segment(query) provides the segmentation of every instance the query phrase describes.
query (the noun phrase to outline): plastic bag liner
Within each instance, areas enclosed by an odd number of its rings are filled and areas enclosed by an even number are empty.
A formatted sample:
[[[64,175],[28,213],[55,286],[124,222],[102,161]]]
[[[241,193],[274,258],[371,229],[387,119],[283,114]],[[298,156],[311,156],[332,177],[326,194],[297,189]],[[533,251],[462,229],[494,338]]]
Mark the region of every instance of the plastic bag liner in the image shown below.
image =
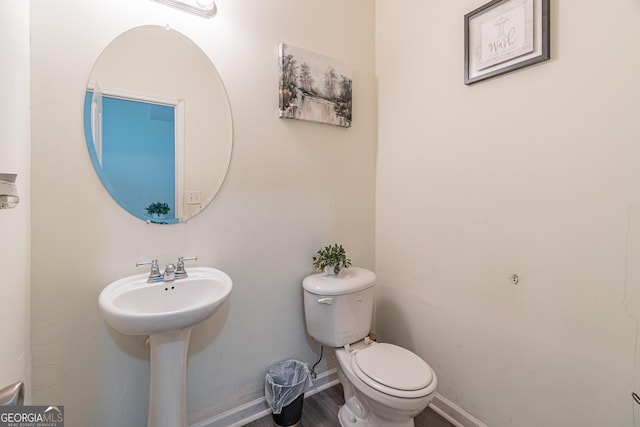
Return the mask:
[[[281,414],[282,408],[293,402],[299,395],[303,394],[312,383],[310,372],[308,365],[302,362],[295,360],[286,360],[277,363],[271,366],[265,376],[265,397],[274,414]]]

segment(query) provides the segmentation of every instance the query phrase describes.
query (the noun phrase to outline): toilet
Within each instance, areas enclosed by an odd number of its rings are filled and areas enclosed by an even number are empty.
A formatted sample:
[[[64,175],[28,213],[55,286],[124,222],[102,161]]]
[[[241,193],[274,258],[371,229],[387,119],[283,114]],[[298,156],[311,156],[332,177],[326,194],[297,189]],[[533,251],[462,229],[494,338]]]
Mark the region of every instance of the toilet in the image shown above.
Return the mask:
[[[316,342],[335,348],[338,365],[338,375],[344,389],[345,404],[340,409],[338,416],[342,427],[414,427],[414,417],[426,408],[434,396],[437,384],[436,375],[428,364],[413,352],[393,344],[375,342],[369,339],[374,303],[375,273],[364,268],[350,267],[335,275],[323,273],[311,275],[303,280],[305,316],[307,331]]]

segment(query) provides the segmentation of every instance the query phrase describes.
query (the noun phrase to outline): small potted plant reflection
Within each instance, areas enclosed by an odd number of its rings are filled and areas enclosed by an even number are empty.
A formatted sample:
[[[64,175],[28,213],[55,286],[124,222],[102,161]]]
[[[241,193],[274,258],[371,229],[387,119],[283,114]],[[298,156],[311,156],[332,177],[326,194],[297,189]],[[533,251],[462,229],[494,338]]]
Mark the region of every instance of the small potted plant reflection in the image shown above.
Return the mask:
[[[315,256],[313,256],[313,267],[317,270],[323,271],[327,274],[331,275],[335,275],[339,273],[341,269],[351,267],[351,260],[346,257],[346,252],[342,245],[335,244],[327,246],[318,250]]]
[[[156,220],[160,220],[165,219],[166,214],[168,214],[170,210],[168,203],[164,202],[155,202],[150,204],[145,208],[149,216]],[[155,220],[151,222],[156,222]]]

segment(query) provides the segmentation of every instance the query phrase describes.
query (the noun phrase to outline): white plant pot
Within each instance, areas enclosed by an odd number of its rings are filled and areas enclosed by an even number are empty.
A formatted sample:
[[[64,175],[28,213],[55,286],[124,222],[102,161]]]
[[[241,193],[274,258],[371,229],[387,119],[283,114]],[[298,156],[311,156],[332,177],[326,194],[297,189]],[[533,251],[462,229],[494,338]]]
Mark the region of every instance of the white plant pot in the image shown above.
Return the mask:
[[[326,266],[324,269],[324,273],[327,275],[336,275],[335,271],[333,266]]]

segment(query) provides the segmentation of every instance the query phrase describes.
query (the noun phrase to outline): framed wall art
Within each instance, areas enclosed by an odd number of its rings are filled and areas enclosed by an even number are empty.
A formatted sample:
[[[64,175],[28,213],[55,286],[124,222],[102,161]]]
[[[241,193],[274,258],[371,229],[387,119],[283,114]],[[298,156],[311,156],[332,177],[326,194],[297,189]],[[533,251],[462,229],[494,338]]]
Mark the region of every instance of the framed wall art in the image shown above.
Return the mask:
[[[550,59],[550,21],[549,0],[493,0],[465,15],[464,20],[465,43],[464,74],[464,84],[470,84]]]
[[[279,116],[285,118],[311,121],[345,127],[350,127],[352,119],[352,84],[351,69],[342,62],[304,49],[281,43],[280,49]]]

